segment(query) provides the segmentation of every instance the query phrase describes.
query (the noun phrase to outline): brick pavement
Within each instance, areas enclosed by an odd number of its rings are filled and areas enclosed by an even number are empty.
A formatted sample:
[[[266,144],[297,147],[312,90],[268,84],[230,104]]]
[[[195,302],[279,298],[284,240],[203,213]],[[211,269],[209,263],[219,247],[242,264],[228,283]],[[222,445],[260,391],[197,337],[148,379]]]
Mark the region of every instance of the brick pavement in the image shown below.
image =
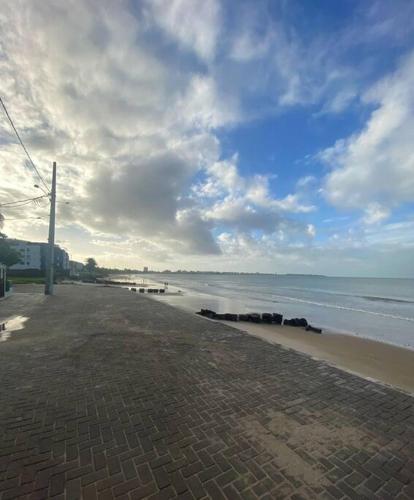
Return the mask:
[[[0,343],[0,498],[116,499],[203,499],[353,498],[414,499],[414,399],[406,394],[367,381],[290,350],[270,344],[243,333],[124,290],[100,287],[58,286],[57,295],[41,302],[26,294],[30,317],[24,330],[13,333],[8,341]],[[0,318],[23,310],[21,295],[0,302]]]

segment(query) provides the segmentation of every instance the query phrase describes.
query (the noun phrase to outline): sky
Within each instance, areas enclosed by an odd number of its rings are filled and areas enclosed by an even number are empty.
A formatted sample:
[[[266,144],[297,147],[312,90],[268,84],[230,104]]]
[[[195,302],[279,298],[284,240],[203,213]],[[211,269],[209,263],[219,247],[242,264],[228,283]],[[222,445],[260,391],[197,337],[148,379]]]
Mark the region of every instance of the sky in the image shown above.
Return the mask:
[[[58,162],[56,241],[77,261],[93,256],[101,266],[143,268],[326,274],[344,276],[414,277],[414,22],[413,0],[313,0],[65,0],[0,0],[0,94],[41,175],[50,185],[52,161]],[[3,113],[0,117],[0,204],[43,194],[34,185],[40,183]],[[2,231],[11,237],[45,242],[48,230],[48,200],[13,208],[0,206],[4,221]]]

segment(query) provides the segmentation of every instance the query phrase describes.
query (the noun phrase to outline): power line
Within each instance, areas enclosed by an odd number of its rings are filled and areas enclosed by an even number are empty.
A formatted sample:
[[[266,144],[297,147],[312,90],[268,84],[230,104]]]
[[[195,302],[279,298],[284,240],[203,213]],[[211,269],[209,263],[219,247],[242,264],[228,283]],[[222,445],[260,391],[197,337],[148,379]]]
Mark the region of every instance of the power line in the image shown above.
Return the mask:
[[[32,201],[29,200],[29,201],[22,202],[17,204],[18,203],[11,205],[5,205],[7,206],[0,205],[0,209],[12,210],[26,207],[32,203],[34,203],[35,206],[38,207],[42,206],[40,202],[40,200],[36,200]]]
[[[41,181],[46,188],[47,192],[47,193],[44,194],[49,194],[50,190],[34,163],[20,136],[13,122],[3,101],[1,97],[0,98],[0,102],[7,117],[18,139],[30,162],[38,176]]]
[[[20,220],[18,221],[27,220],[32,220],[36,219],[37,220],[41,219],[45,219],[48,217],[46,216],[42,217],[38,216],[40,217],[36,217],[18,218],[4,218],[0,219],[1,222],[6,221],[13,221]]]
[[[16,205],[20,205],[20,204],[24,205],[28,204],[32,202],[36,202],[37,200],[42,199],[48,196],[47,194],[40,196],[32,198],[23,199],[5,203],[0,203],[0,207]]]
[[[24,207],[32,203],[31,201],[27,201],[19,204],[10,205],[5,207],[7,209],[14,209]],[[39,202],[34,202],[37,203]],[[1,205],[0,208],[2,207]]]
[[[39,200],[50,197],[48,195],[44,195],[35,198],[13,202],[6,203],[2,204],[0,204],[0,208],[13,209],[24,207],[28,205],[33,202],[37,207],[42,207],[42,206]],[[65,200],[59,202],[55,202],[64,205],[68,205],[71,203],[68,201],[63,201]]]
[[[0,204],[0,208],[8,210],[12,210],[20,208],[23,208],[31,204],[32,202],[33,201],[28,201],[18,204],[11,205],[3,207]],[[32,203],[34,203],[36,207],[39,207],[43,205],[41,205],[39,200],[36,200]]]

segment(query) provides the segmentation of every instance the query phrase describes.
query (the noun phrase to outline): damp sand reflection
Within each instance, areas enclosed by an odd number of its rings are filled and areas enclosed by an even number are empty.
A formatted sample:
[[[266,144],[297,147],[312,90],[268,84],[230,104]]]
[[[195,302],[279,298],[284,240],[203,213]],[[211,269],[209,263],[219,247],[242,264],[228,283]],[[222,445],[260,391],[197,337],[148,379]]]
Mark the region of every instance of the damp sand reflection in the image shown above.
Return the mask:
[[[12,332],[20,330],[25,327],[25,323],[29,318],[25,316],[20,315],[16,315],[4,321],[0,321],[0,342],[3,342],[9,339]]]

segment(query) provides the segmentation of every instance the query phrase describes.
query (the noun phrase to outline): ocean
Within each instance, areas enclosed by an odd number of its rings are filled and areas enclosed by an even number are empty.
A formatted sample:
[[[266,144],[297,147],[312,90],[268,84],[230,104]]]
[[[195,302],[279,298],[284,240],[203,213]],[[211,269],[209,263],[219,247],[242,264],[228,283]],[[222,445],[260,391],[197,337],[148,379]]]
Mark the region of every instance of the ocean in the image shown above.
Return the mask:
[[[145,280],[150,283],[168,282],[170,295],[160,296],[159,299],[186,310],[194,312],[202,308],[208,308],[220,313],[277,312],[287,317],[304,317],[312,324],[333,332],[355,335],[414,349],[414,279],[348,278],[301,275],[220,275],[196,273],[198,274],[166,274],[130,275],[129,279],[136,281]],[[174,294],[178,289],[183,294]]]

